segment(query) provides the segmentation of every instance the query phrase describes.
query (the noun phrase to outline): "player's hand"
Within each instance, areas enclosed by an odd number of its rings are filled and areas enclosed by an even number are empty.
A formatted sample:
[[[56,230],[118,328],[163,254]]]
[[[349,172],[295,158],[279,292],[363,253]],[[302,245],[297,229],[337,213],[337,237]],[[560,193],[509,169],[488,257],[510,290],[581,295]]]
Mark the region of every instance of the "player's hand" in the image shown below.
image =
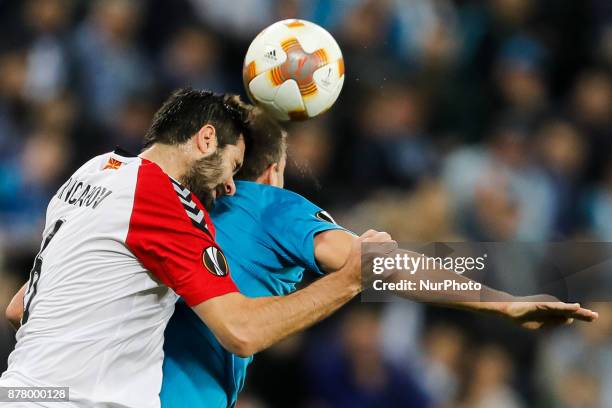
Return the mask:
[[[375,275],[371,272],[374,258],[384,256],[395,250],[398,246],[397,242],[393,240],[389,234],[385,232],[380,232],[373,230],[369,230],[353,241],[351,251],[345,264],[337,273],[345,274],[348,278],[351,285],[355,285],[360,291],[362,287],[362,269],[363,271],[363,278],[374,277]]]
[[[592,322],[598,318],[598,314],[588,309],[583,308],[577,303],[565,303],[552,296],[546,295],[538,295],[536,296],[519,297],[514,301],[506,303],[504,307],[503,314],[512,320],[518,325],[524,328],[532,330],[561,326],[573,323],[575,319],[587,322]]]

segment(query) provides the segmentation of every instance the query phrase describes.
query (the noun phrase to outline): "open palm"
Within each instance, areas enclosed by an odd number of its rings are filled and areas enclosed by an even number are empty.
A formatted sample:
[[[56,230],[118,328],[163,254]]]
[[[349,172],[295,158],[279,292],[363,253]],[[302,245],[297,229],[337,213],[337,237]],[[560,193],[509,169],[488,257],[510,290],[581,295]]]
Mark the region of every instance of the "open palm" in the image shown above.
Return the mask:
[[[577,303],[565,303],[552,296],[546,295],[537,295],[533,296],[520,297],[515,301],[509,303],[506,308],[505,315],[521,327],[532,330],[570,324],[576,319],[588,322],[594,321],[599,316],[596,312],[583,308]]]

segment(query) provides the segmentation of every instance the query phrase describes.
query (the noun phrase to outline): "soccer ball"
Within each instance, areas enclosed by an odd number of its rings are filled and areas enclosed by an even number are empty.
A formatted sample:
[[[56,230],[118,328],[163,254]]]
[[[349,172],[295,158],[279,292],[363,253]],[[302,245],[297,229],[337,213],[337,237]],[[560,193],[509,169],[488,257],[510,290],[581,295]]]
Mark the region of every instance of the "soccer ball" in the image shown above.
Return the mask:
[[[293,19],[280,21],[271,25],[258,34],[249,47],[244,61],[243,76],[246,91],[253,102],[266,110],[279,120],[304,120],[319,115],[330,108],[339,96],[344,80],[344,63],[341,51],[335,39],[323,28],[313,23],[303,20]]]

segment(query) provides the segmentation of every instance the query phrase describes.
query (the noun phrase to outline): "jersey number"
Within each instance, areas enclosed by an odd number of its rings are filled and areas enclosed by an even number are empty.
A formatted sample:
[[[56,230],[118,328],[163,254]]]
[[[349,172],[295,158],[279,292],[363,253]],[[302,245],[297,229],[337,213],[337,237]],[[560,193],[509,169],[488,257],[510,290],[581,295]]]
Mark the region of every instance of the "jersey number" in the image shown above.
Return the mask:
[[[25,297],[24,313],[22,319],[22,325],[28,321],[29,315],[29,310],[33,299],[37,292],[37,287],[41,272],[43,259],[42,254],[65,221],[63,220],[58,220],[54,225],[52,230],[45,238],[40,250],[35,259],[33,267],[30,273],[29,284]]]

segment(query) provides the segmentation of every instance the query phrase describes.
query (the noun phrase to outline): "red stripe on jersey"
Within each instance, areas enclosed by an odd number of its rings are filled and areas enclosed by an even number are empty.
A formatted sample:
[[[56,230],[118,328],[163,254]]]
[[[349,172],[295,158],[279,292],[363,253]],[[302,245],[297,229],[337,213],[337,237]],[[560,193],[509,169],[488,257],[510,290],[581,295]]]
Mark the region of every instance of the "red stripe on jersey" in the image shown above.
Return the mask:
[[[155,164],[147,160],[143,160],[138,172],[134,201],[126,243],[128,247],[148,270],[163,283],[174,290],[177,294],[184,298],[188,305],[194,306],[214,297],[238,291],[228,272],[223,277],[212,273],[203,263],[206,248],[214,247],[221,251],[212,237],[193,225],[178,197],[168,176]],[[194,200],[200,209],[204,212],[207,225],[211,226],[210,219],[198,200]]]

